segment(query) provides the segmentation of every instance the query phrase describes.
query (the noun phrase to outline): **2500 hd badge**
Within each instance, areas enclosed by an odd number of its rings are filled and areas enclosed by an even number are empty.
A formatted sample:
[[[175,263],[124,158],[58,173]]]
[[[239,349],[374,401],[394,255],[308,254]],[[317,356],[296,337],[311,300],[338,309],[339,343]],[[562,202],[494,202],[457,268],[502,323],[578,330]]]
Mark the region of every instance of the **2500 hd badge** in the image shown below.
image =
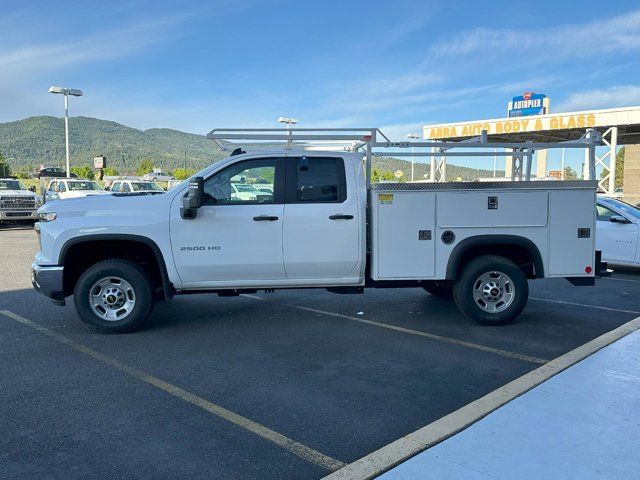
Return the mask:
[[[216,251],[221,250],[221,246],[215,245],[212,245],[208,246],[182,246],[180,247],[180,251]]]

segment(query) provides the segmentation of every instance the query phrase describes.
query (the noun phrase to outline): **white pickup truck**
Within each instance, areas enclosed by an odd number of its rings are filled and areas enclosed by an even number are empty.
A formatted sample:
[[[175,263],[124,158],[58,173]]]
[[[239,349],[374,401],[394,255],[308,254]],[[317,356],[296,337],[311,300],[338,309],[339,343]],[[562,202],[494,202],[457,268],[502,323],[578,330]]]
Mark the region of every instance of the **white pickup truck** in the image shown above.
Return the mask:
[[[126,332],[137,329],[151,312],[155,301],[186,293],[213,292],[226,296],[288,288],[324,288],[335,293],[361,293],[365,287],[420,287],[434,295],[453,298],[460,310],[480,324],[501,325],[513,321],[525,307],[528,297],[528,278],[564,277],[577,285],[592,285],[602,266],[594,249],[596,181],[516,182],[389,183],[368,185],[361,152],[285,150],[247,153],[238,151],[162,195],[134,196],[108,195],[48,203],[39,209],[40,249],[32,266],[34,287],[60,305],[72,294],[80,319],[100,330]],[[245,199],[234,194],[232,178],[240,176],[248,183],[266,181],[273,185],[273,193]]]
[[[26,220],[32,222],[37,220],[37,210],[42,203],[41,199],[33,190],[29,190],[24,184],[18,180],[13,178],[0,178],[0,226],[3,222],[20,221]]]

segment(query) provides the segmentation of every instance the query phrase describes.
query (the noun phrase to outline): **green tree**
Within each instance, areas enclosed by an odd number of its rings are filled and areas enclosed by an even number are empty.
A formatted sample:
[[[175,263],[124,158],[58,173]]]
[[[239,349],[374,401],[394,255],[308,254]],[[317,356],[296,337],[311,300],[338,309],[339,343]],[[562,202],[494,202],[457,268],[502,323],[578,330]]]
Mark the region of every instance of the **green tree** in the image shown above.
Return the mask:
[[[79,178],[83,178],[87,179],[92,180],[95,178],[95,173],[92,167],[88,165],[83,165],[79,167],[72,167],[71,169],[71,173],[73,173],[79,177]]]
[[[103,168],[104,176],[118,176],[119,174],[117,170],[115,168],[111,167],[106,167],[104,170]]]
[[[578,177],[577,172],[570,167],[571,166],[566,166],[565,169],[565,180],[574,180],[578,179]]]
[[[11,175],[11,169],[2,152],[0,152],[0,178],[3,177],[7,177]]]
[[[615,172],[616,170],[615,177],[615,188],[623,188],[624,172],[624,165],[625,147],[622,147],[617,153],[616,157]],[[605,170],[603,169],[600,176],[601,180],[605,175]]]
[[[145,158],[140,161],[138,168],[136,172],[139,175],[143,175],[152,172],[154,167],[153,162],[153,160],[149,158]]]
[[[400,180],[396,179],[394,172],[390,170],[386,170],[382,171],[376,168],[372,169],[372,182],[377,183],[381,181],[403,181],[402,179]]]
[[[189,168],[177,168],[173,170],[173,176],[178,180],[184,180],[194,175],[197,172],[193,169]]]

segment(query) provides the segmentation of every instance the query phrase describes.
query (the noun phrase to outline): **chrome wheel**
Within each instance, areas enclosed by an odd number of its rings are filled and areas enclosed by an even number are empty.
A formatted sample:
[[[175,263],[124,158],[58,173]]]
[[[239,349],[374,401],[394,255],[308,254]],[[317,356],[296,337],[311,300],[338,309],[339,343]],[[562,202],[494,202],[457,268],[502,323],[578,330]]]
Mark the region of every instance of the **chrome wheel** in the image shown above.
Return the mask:
[[[95,314],[102,319],[108,321],[118,321],[127,317],[132,311],[136,303],[135,293],[132,286],[125,280],[119,277],[105,277],[95,282],[89,292],[89,302],[92,309]]]
[[[493,314],[502,312],[508,308],[512,303],[515,297],[515,288],[512,279],[507,275],[498,271],[493,271],[482,274],[474,283],[473,288],[473,297],[474,301],[478,307],[487,312]]]

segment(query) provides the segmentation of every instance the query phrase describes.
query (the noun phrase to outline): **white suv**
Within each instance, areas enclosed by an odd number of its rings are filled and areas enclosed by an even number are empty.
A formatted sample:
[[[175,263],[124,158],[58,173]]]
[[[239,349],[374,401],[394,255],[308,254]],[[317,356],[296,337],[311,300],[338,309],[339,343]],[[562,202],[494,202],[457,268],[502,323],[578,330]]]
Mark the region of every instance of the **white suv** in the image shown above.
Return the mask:
[[[89,180],[75,179],[59,179],[50,181],[45,194],[46,201],[61,199],[75,198],[93,195],[100,195],[109,194],[97,182]]]
[[[165,191],[160,186],[153,182],[149,181],[123,180],[117,180],[112,183],[110,190],[113,193],[164,193]]]

